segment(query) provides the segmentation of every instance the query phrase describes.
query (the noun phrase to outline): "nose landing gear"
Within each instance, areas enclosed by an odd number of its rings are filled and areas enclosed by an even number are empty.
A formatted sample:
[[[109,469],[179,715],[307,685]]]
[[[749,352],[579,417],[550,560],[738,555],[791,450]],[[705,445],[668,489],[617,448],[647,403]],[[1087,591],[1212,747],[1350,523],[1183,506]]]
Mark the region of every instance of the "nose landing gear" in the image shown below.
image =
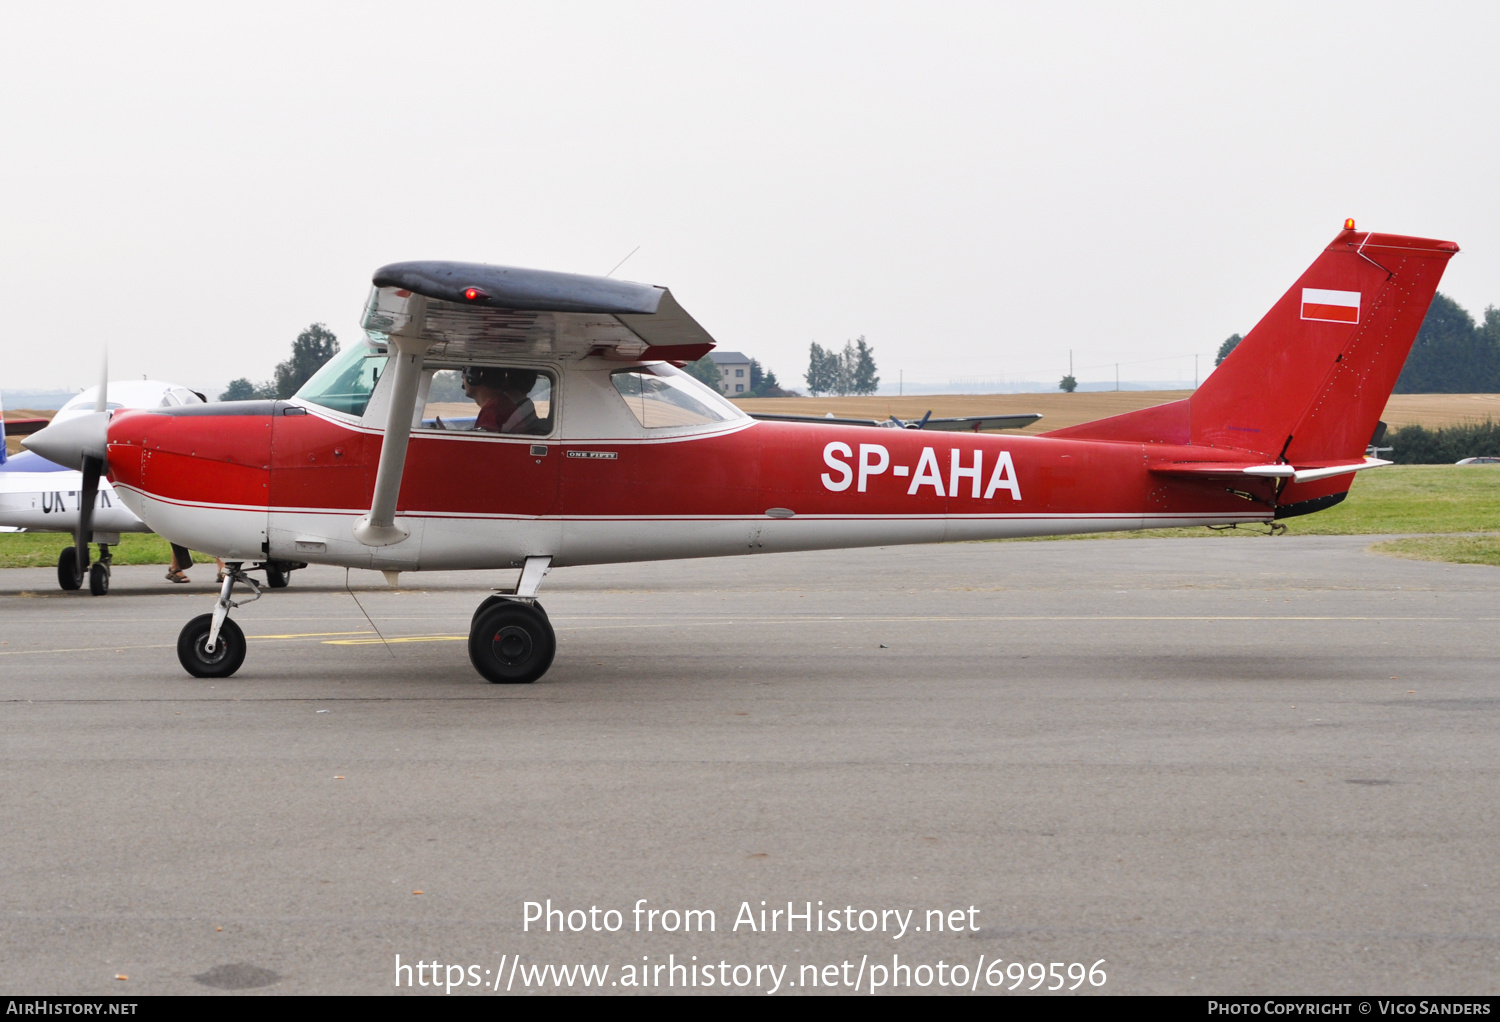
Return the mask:
[[[222,678],[232,676],[244,662],[246,643],[242,630],[228,617],[229,610],[261,598],[260,586],[242,571],[243,562],[230,562],[225,565],[224,581],[213,612],[195,617],[186,624],[179,635],[177,646],[179,661],[189,674],[202,678]],[[235,601],[230,598],[235,582],[249,587],[254,592],[247,600]]]

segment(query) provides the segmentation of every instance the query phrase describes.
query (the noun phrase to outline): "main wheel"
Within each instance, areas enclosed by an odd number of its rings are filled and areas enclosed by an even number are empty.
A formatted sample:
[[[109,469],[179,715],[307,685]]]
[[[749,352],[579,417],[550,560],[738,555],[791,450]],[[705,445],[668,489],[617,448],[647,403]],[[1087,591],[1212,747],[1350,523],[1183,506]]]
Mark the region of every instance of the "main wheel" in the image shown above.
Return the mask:
[[[546,615],[537,607],[510,600],[501,600],[478,613],[472,625],[468,644],[471,661],[478,672],[491,682],[501,684],[520,684],[534,682],[547,671],[554,657],[556,646],[555,635]]]
[[[101,596],[108,593],[110,582],[110,572],[108,567],[100,562],[95,562],[89,570],[89,587],[92,595]]]
[[[214,651],[210,653],[205,649],[212,622],[212,614],[204,614],[190,620],[181,631],[177,645],[178,660],[189,674],[202,678],[222,678],[232,676],[242,664],[246,654],[246,642],[242,631],[232,619],[225,618],[220,630]]]
[[[77,590],[81,587],[83,574],[79,569],[77,562],[77,550],[75,546],[69,546],[60,551],[57,567],[58,585],[64,590],[70,591]]]
[[[513,603],[516,601],[496,595],[492,595],[484,600],[476,609],[471,618],[471,630],[483,612],[495,606]],[[539,602],[533,601],[530,605],[546,619],[547,615],[545,610]]]
[[[284,588],[288,586],[290,577],[290,567],[284,562],[268,562],[264,565],[269,587],[273,589]]]

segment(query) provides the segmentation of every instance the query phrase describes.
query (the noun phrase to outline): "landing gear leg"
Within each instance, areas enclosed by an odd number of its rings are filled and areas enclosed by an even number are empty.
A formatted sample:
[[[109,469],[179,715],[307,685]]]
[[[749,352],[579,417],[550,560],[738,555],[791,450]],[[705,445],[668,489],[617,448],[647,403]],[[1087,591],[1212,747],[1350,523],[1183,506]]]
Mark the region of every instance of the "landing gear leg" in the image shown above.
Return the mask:
[[[89,574],[90,592],[97,597],[108,594],[112,567],[112,554],[108,544],[99,543],[99,560],[90,567]]]
[[[227,562],[220,594],[212,613],[195,617],[186,624],[179,635],[177,650],[180,663],[194,677],[214,678],[230,677],[242,665],[247,650],[243,631],[227,616],[230,610],[261,597],[260,585],[243,572],[243,562]],[[250,598],[239,602],[231,599],[232,588],[237,581],[254,591]]]

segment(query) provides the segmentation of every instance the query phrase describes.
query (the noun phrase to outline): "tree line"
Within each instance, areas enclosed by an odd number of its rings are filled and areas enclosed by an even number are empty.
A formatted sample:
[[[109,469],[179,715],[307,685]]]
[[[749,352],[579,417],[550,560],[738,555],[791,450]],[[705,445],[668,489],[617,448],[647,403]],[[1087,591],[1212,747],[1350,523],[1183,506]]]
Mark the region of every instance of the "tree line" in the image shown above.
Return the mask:
[[[1379,446],[1392,448],[1389,452],[1383,451],[1378,455],[1399,464],[1453,464],[1468,457],[1500,457],[1500,425],[1487,419],[1482,422],[1463,423],[1454,426],[1431,429],[1415,424],[1401,427],[1391,430]]]
[[[804,377],[811,395],[834,394],[839,396],[856,395],[874,395],[880,382],[872,349],[862,335],[853,341],[847,341],[842,351],[826,349],[815,342],[810,344],[809,367]]]
[[[1500,309],[1488,306],[1481,323],[1454,300],[1440,292],[1435,295],[1394,388],[1394,393],[1500,393]],[[1218,349],[1215,366],[1221,364],[1243,339],[1237,332],[1225,340]]]
[[[300,333],[293,343],[291,357],[276,365],[272,379],[257,384],[244,377],[231,381],[219,396],[221,401],[288,399],[340,349],[336,335],[321,323],[314,323]]]

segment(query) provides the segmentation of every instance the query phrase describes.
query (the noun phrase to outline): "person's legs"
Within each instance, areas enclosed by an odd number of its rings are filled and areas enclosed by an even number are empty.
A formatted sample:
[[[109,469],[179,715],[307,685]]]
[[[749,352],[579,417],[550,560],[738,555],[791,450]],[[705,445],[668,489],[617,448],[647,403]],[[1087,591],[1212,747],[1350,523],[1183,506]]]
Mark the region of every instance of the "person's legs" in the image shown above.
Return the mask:
[[[184,570],[192,565],[191,552],[186,548],[176,544],[170,544],[172,553],[171,562],[166,577],[169,581],[181,583],[189,581]]]

